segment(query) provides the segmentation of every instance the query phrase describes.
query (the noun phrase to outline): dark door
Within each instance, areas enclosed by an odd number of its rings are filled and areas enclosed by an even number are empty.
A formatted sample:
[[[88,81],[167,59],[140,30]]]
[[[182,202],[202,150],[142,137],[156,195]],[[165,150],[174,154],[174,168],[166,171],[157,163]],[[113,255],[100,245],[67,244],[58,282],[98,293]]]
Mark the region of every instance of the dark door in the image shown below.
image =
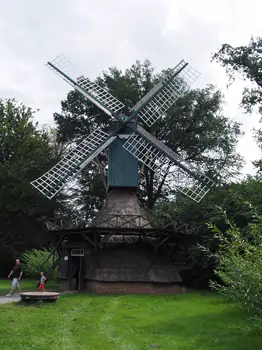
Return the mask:
[[[82,257],[80,256],[73,256],[71,262],[72,260],[72,279],[75,280],[75,289],[79,291],[81,290],[82,271]]]

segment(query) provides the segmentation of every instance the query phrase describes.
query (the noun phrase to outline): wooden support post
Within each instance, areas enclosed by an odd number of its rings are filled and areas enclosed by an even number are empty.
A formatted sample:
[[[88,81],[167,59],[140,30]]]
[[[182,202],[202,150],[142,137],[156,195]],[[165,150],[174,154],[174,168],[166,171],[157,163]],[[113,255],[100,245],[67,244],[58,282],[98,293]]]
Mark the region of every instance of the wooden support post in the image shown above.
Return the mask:
[[[166,242],[169,238],[169,236],[167,236],[157,245],[157,249],[158,248],[165,243],[166,243]]]
[[[98,245],[100,249],[101,249],[104,243],[108,241],[108,239],[113,235],[111,234],[107,235],[104,235],[104,236],[101,240]]]
[[[82,258],[84,257],[80,256],[79,267],[79,277],[78,290],[80,293],[81,289],[82,274]]]
[[[68,256],[68,264],[69,266],[68,270],[69,270],[68,272],[69,284],[69,290],[71,290],[72,286],[72,261],[71,252]]]
[[[95,248],[96,248],[96,244],[91,238],[86,235],[87,234],[82,233],[81,235]]]

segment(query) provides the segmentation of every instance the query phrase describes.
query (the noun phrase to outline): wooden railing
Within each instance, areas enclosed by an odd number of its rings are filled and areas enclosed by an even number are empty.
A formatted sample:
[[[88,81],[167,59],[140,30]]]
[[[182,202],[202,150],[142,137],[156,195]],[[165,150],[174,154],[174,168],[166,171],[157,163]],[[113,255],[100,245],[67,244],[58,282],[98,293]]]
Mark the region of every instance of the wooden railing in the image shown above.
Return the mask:
[[[55,218],[47,219],[46,222],[46,226],[49,232],[50,231],[58,231],[70,229],[79,228],[83,228],[87,227],[88,222],[86,222],[76,217],[75,218],[67,217],[58,217],[60,218]]]
[[[48,231],[60,231],[76,229],[91,227],[98,228],[112,228],[133,229],[146,229],[157,228],[151,224],[146,216],[136,215],[112,215],[108,214],[101,217],[97,217],[91,221],[91,219],[87,220],[80,219],[76,217],[63,217],[48,219],[46,220],[46,224]],[[185,223],[181,223],[178,221],[173,221],[168,225],[157,227],[163,229],[171,230],[175,232],[189,234],[196,234],[201,228],[201,224],[192,222],[189,224]]]
[[[64,217],[48,219],[46,221],[46,226],[49,231],[57,231],[88,227],[119,228],[152,228],[148,220],[145,216],[135,215],[112,215],[108,214],[103,216],[103,217],[85,221],[78,218],[74,218]]]

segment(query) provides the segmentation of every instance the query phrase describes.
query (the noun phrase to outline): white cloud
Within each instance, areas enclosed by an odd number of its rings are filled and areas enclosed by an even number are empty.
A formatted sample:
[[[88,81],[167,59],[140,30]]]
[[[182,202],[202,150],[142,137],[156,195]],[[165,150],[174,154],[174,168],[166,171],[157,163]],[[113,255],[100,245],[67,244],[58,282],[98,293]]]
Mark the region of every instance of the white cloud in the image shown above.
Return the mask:
[[[195,86],[202,87],[209,83],[217,85],[225,94],[227,103],[226,110],[227,115],[243,123],[246,134],[239,144],[239,150],[248,162],[245,171],[252,172],[251,160],[259,157],[258,149],[252,139],[252,128],[258,126],[258,115],[246,116],[238,107],[241,97],[243,82],[238,82],[226,90],[227,80],[223,69],[214,63],[210,63],[211,54],[217,50],[223,42],[228,42],[235,46],[247,44],[251,35],[261,35],[262,25],[260,17],[262,5],[260,0],[222,0],[218,1],[206,0],[157,0],[153,1],[145,0],[116,0],[112,1],[100,0],[61,0],[40,2],[32,0],[8,1],[0,0],[0,97],[13,97],[41,111],[36,115],[41,124],[52,123],[52,113],[60,110],[60,102],[69,90],[68,86],[46,69],[44,63],[62,52],[90,77],[94,77],[102,71],[112,65],[122,68],[130,66],[135,60],[149,58],[158,70],[175,65],[183,57],[203,73]]]

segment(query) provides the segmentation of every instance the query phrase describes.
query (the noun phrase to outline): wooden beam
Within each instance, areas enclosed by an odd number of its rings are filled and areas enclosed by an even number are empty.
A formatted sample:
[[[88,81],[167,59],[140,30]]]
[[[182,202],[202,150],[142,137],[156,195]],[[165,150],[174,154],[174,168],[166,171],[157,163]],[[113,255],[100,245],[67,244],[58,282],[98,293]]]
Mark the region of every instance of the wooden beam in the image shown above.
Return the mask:
[[[99,248],[101,249],[103,244],[112,236],[112,234],[110,235],[104,235],[104,236],[99,243]]]
[[[95,248],[96,248],[96,244],[95,243],[91,238],[86,235],[87,234],[82,233],[81,235]]]
[[[169,237],[167,236],[157,245],[157,249],[158,248],[162,245],[168,240],[169,240]]]

